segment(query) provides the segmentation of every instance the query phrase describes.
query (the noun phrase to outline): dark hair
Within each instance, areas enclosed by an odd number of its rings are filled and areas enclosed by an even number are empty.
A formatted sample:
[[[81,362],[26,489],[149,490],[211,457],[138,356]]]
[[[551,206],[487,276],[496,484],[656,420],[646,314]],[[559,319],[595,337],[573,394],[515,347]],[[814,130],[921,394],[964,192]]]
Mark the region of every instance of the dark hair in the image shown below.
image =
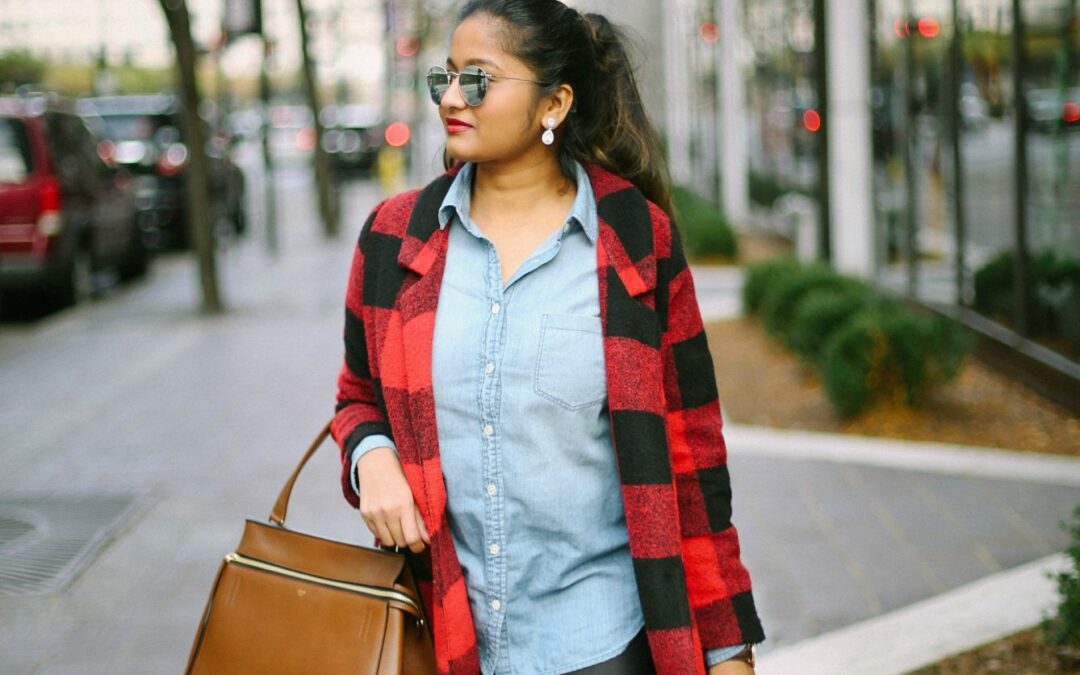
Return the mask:
[[[562,173],[569,179],[574,179],[573,161],[594,162],[632,182],[647,198],[671,214],[671,196],[666,161],[656,132],[645,112],[628,52],[625,32],[599,13],[582,14],[557,0],[471,0],[460,11],[459,22],[475,14],[486,15],[501,22],[505,29],[501,42],[503,49],[521,60],[534,72],[536,79],[549,85],[541,89],[541,95],[551,94],[564,82],[574,89],[574,103],[570,113],[559,129],[558,162]]]

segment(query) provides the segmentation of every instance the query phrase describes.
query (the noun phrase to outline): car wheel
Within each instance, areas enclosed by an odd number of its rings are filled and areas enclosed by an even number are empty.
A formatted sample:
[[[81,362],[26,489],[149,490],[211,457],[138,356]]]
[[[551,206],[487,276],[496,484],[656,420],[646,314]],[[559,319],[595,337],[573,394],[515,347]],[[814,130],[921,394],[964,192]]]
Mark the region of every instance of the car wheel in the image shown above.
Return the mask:
[[[234,233],[238,235],[243,235],[246,230],[246,213],[243,206],[237,206],[233,212],[231,219],[233,226]]]
[[[94,293],[94,272],[92,259],[90,253],[85,247],[77,246],[74,251],[56,290],[55,297],[56,304],[62,307],[78,304],[92,297]]]
[[[121,281],[126,282],[145,276],[148,270],[148,253],[140,232],[134,231],[128,246],[128,250],[118,268],[118,273]]]

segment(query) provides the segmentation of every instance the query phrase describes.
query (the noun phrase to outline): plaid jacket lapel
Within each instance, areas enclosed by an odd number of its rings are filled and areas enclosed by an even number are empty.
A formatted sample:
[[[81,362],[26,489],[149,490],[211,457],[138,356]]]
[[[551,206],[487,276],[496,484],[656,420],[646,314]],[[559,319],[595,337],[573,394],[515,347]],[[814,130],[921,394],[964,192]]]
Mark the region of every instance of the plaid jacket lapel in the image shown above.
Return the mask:
[[[664,374],[660,351],[663,327],[656,306],[657,267],[652,212],[642,193],[628,182],[594,166],[589,167],[600,219],[598,266],[605,363],[612,434],[621,484],[633,565],[653,657],[659,673],[704,672],[698,635],[693,629],[681,549],[678,504],[669,456],[665,420]]]
[[[428,587],[432,629],[439,673],[479,673],[479,657],[461,566],[452,542],[446,511],[446,495],[440,460],[431,379],[431,363],[434,322],[445,263],[449,231],[438,227],[438,210],[453,181],[456,170],[437,179],[420,192],[412,209],[397,257],[397,264],[404,269],[405,277],[394,304],[395,309],[382,351],[397,364],[405,389],[404,414],[396,416],[395,437],[408,432],[413,442],[398,444],[404,472],[418,499],[418,507],[431,536],[431,546],[418,556],[407,552],[422,592]]]

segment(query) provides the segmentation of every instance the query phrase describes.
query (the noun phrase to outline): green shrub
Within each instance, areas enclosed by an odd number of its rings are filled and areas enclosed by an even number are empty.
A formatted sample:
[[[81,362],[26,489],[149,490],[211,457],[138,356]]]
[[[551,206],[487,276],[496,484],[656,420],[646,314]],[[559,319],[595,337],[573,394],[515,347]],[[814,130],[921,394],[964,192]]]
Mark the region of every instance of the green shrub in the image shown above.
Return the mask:
[[[1080,505],[1073,510],[1073,524],[1069,526],[1063,523],[1062,526],[1070,532],[1071,542],[1066,554],[1071,564],[1070,568],[1050,576],[1056,583],[1060,599],[1055,616],[1045,618],[1042,624],[1044,639],[1051,645],[1066,645],[1080,649]]]
[[[1062,310],[1058,318],[1060,331],[1070,342],[1073,350],[1080,353],[1080,282],[1071,285],[1062,305]]]
[[[757,315],[761,310],[767,294],[777,285],[790,275],[798,274],[802,267],[800,263],[791,257],[781,257],[752,264],[746,268],[742,293],[743,310],[746,315]]]
[[[849,319],[860,311],[875,304],[876,298],[870,288],[865,284],[854,282],[849,285],[841,286],[827,285],[811,289],[796,304],[786,342],[797,353],[809,362],[816,363],[820,356],[822,348],[829,336]]]
[[[795,273],[778,280],[765,294],[761,311],[763,324],[769,332],[787,339],[793,326],[793,315],[798,302],[808,293],[816,289],[828,287],[836,288],[849,287],[858,282],[839,275],[828,265],[816,263],[803,266]]]
[[[920,396],[929,389],[949,381],[957,376],[974,345],[974,336],[956,323],[943,317],[936,316],[930,319],[928,329],[929,334],[928,355],[925,361],[923,376],[924,380],[919,387],[918,395]]]
[[[819,371],[826,394],[836,409],[844,416],[856,415],[874,402],[886,398],[901,398],[908,406],[918,403],[929,390],[955,376],[971,348],[971,337],[956,324],[944,318],[921,316],[900,304],[886,301],[871,309],[860,312],[830,334],[820,352]]]
[[[1074,337],[1074,305],[1080,290],[1080,260],[1059,255],[1054,250],[1045,250],[1029,259],[1028,266],[1030,282],[1026,290],[1029,327],[1032,334],[1038,336],[1059,333],[1072,338],[1075,344],[1080,336]],[[976,271],[974,277],[975,297],[974,304],[976,310],[988,316],[1010,321],[1015,313],[1014,271],[1015,253],[1007,250]]]
[[[750,171],[748,178],[749,194],[751,201],[759,205],[772,208],[777,200],[788,191],[776,176]]]
[[[782,338],[785,343],[818,369],[825,392],[836,409],[844,416],[854,416],[876,401],[887,397],[900,399],[910,405],[919,402],[930,389],[955,377],[972,347],[972,337],[955,322],[938,316],[926,316],[879,292],[862,280],[840,274],[821,263],[803,264],[789,258],[779,258],[752,265],[746,271],[742,301],[747,315],[758,315],[767,331]]]
[[[884,332],[871,314],[863,313],[855,316],[842,327],[834,331],[823,347],[819,367],[823,387],[829,400],[841,415],[847,417],[854,416],[870,403],[883,372],[887,348],[887,341]]]
[[[684,186],[675,186],[672,191],[673,200],[676,217],[687,253],[692,256],[712,256],[717,255],[732,259],[737,255],[738,245],[733,229],[722,212],[712,203]]]

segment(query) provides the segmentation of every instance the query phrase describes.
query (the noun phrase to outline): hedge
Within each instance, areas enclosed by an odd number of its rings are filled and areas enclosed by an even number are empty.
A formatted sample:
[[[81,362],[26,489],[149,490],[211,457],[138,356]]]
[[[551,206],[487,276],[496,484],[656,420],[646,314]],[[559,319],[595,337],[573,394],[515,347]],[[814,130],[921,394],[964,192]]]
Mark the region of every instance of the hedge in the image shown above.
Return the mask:
[[[1028,258],[1029,281],[1027,299],[1029,330],[1033,336],[1061,335],[1069,339],[1074,349],[1080,351],[1080,260],[1064,256],[1048,249]],[[1012,320],[1015,300],[1013,273],[1015,254],[1009,251],[999,255],[977,270],[974,276],[975,297],[974,304],[976,310],[988,316],[1008,322]]]
[[[737,256],[738,246],[735,234],[730,224],[722,212],[711,202],[684,186],[673,187],[672,194],[676,219],[683,242],[688,255],[697,257],[708,256],[718,256],[733,259]]]
[[[855,416],[876,401],[888,398],[900,400],[911,406],[921,401],[931,389],[954,378],[971,348],[971,338],[958,324],[943,318],[923,315],[878,291],[865,282],[839,274],[823,264],[803,264],[790,259],[778,259],[749,266],[743,291],[744,312],[760,319],[767,330],[816,367],[829,400],[842,416]]]

